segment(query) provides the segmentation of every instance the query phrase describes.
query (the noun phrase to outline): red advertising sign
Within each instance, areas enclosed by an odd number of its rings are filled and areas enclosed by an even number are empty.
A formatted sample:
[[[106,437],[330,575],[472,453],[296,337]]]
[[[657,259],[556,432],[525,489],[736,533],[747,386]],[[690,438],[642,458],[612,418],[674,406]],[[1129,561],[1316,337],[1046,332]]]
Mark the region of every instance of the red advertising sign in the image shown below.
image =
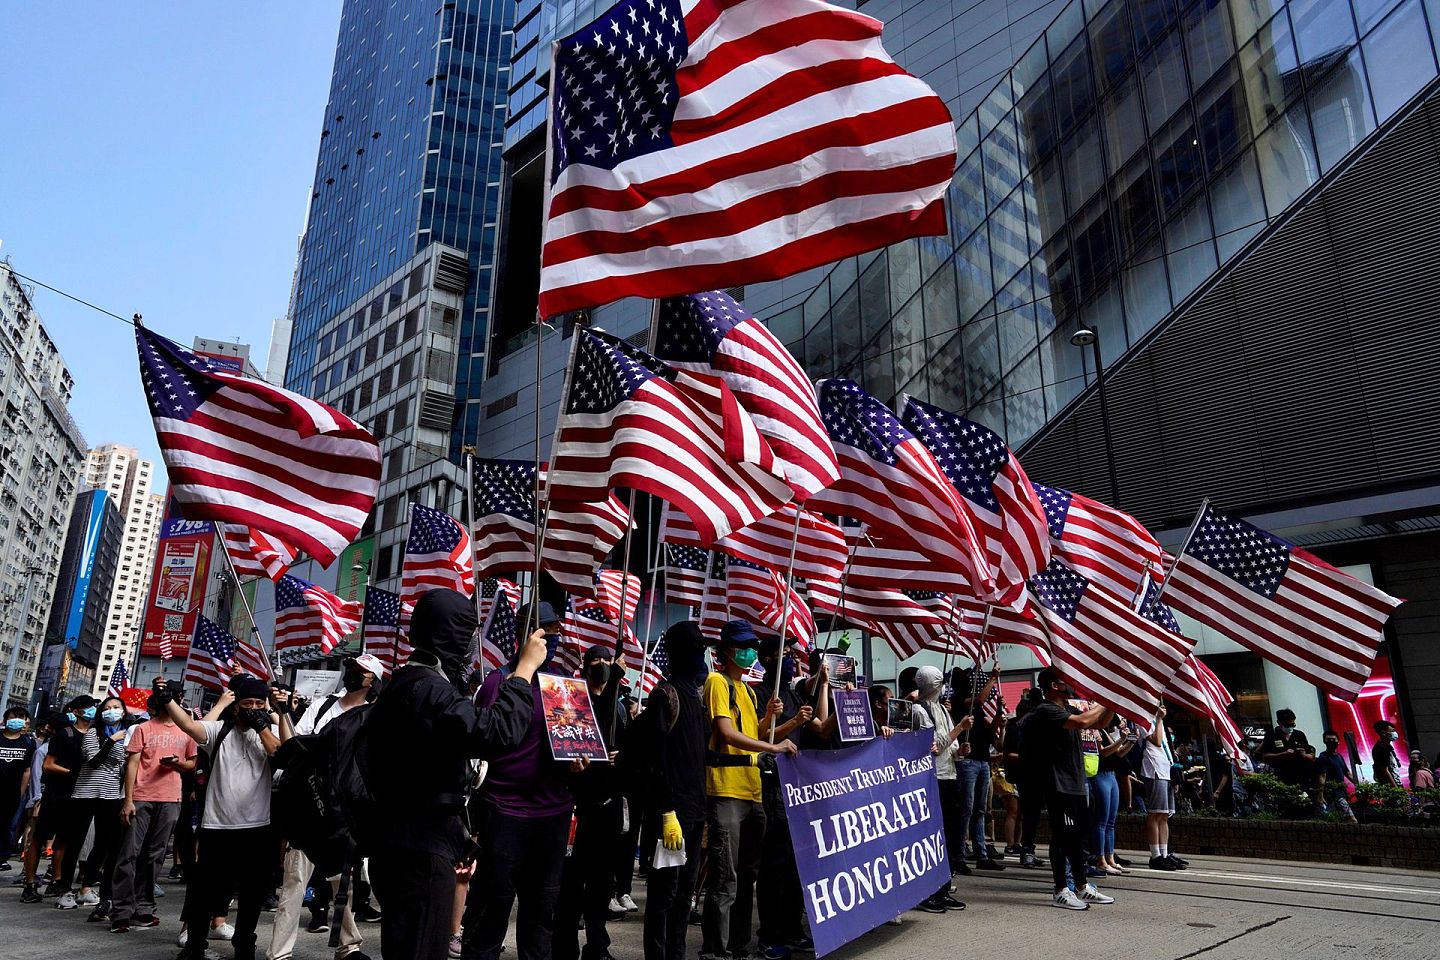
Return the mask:
[[[163,640],[168,640],[170,657],[183,659],[187,655],[205,593],[210,552],[214,536],[212,524],[172,518],[164,522],[159,540],[144,624],[141,653],[145,656],[161,656]]]
[[[1326,695],[1326,711],[1329,724],[1342,738],[1342,750],[1352,762],[1364,780],[1371,781],[1375,779],[1372,760],[1373,751],[1378,738],[1373,725],[1380,720],[1389,721],[1402,731],[1399,704],[1388,654],[1382,650],[1376,657],[1371,675],[1354,701],[1348,702],[1331,695]],[[1408,784],[1409,749],[1402,737],[1392,745],[1400,761],[1402,781]]]

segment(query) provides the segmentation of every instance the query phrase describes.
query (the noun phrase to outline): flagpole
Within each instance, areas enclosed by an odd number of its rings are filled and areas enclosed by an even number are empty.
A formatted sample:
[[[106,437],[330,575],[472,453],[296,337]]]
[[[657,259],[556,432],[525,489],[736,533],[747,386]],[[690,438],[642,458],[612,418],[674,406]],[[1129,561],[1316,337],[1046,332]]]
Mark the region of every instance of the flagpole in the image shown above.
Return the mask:
[[[782,604],[782,616],[780,628],[779,646],[775,670],[775,679],[773,693],[773,698],[778,699],[780,695],[781,683],[781,673],[780,664],[785,654],[785,643],[788,633],[788,621],[793,591],[793,577],[798,545],[798,539],[803,515],[801,506],[796,503],[796,515],[792,533],[792,537],[785,581],[785,592]],[[773,744],[776,737],[776,725],[772,719],[768,740]]]
[[[839,597],[836,610],[832,615],[832,628],[830,632],[834,632],[834,621],[844,621],[846,588],[855,550],[850,548],[847,542],[847,554],[845,563],[843,567],[838,589]],[[858,535],[864,537],[868,542],[870,538],[864,532],[862,524]],[[828,638],[822,653],[828,653],[830,646]],[[857,541],[855,548],[859,546]],[[871,666],[867,664],[867,669]]]
[[[544,545],[551,505],[548,496],[549,476],[547,471],[544,487],[547,496],[541,500],[541,461],[539,455],[539,438],[537,425],[536,446],[536,505],[537,525],[535,540],[535,554],[526,620],[522,636],[527,638],[533,630],[537,611],[538,593]],[[578,328],[572,336],[570,351],[565,370],[560,401],[559,416],[563,418],[572,385],[573,370],[581,332]],[[558,428],[552,435],[550,466],[554,465],[554,454],[559,432]],[[538,425],[539,390],[537,385],[536,397],[537,409],[536,416]]]
[[[640,682],[642,686],[651,660],[655,642],[651,634],[657,598],[658,587],[657,580],[663,569],[663,564],[655,563],[649,571],[652,578],[651,597],[646,616],[644,631],[645,640],[642,644],[642,658]],[[647,512],[648,525],[653,531],[656,527],[655,516],[655,501],[653,497]],[[660,543],[657,531],[655,543],[657,557],[663,555],[664,545]]]
[[[465,468],[466,478],[465,499],[467,532],[471,538],[471,549],[472,579],[474,579],[474,602],[478,625],[481,611],[481,584],[478,578],[474,577],[474,563],[475,509],[474,503],[475,457],[476,449],[472,444],[462,448],[465,454]],[[397,609],[397,628],[396,659],[398,663],[398,625],[399,617]]]
[[[1205,497],[1180,548],[1175,557],[1175,562],[1170,565],[1157,589],[1154,599],[1158,600],[1164,592],[1185,552],[1190,545],[1198,529],[1199,524],[1209,507],[1210,499]],[[1135,610],[1138,610],[1143,601],[1144,584],[1142,580],[1140,588],[1141,595],[1136,598]]]
[[[266,669],[272,681],[279,678],[267,651],[248,599],[244,594],[243,587],[224,539],[223,532],[217,527],[218,539],[236,592],[239,597],[252,631],[252,635]]]
[[[708,584],[713,572],[714,550],[709,550],[705,560],[705,575],[702,585],[702,597],[697,624],[704,624],[709,598]]]

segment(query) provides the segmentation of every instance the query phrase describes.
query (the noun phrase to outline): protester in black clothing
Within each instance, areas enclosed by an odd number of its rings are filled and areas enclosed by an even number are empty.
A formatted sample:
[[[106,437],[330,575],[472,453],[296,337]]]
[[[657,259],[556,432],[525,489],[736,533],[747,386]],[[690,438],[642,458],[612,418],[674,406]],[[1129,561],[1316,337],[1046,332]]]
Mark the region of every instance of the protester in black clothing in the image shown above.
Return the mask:
[[[1018,851],[1021,866],[1027,868],[1039,868],[1044,866],[1044,860],[1035,855],[1037,832],[1044,805],[1043,770],[1037,772],[1034,756],[1038,751],[1026,750],[1025,733],[1029,718],[1033,711],[1044,699],[1038,687],[1025,690],[1017,705],[1015,718],[1007,724],[1003,749],[1006,777],[1017,788],[1020,814],[1020,833]]]
[[[440,589],[423,594],[412,613],[409,638],[415,649],[406,665],[395,672],[365,718],[368,763],[367,780],[382,810],[383,830],[370,848],[373,886],[384,909],[381,924],[382,954],[389,960],[445,960],[451,934],[456,864],[473,856],[473,847],[461,817],[468,778],[466,758],[488,756],[519,743],[531,724],[530,681],[547,653],[543,631],[536,630],[523,645],[511,675],[505,678],[495,704],[478,710],[459,689],[477,622],[474,603],[454,590]]]
[[[1393,745],[1399,739],[1393,723],[1384,719],[1375,721],[1373,728],[1378,738],[1372,750],[1372,769],[1375,783],[1399,787],[1403,785],[1400,775],[1401,766]]]
[[[667,851],[684,854],[683,864],[676,866],[652,865],[648,881],[644,920],[644,960],[685,960],[686,938],[706,815],[705,760],[708,723],[698,690],[708,672],[705,638],[694,621],[685,621],[671,626],[661,639],[666,665],[663,679],[651,692],[633,739],[644,760],[644,782],[650,802],[644,837],[658,837]]]
[[[552,953],[554,960],[611,960],[606,926],[613,889],[613,864],[627,827],[622,787],[615,763],[617,752],[610,750],[611,763],[592,763],[575,780],[575,826],[570,856],[565,859],[556,909]],[[586,650],[582,659],[582,677],[586,680],[598,725],[607,744],[618,743],[628,724],[628,715],[619,705],[619,686],[625,670],[614,661],[614,650],[596,645]],[[577,927],[583,917],[586,944],[582,952],[579,946]]]
[[[43,899],[36,885],[36,874],[41,853],[52,839],[56,839],[52,857],[52,868],[66,862],[67,849],[63,836],[64,827],[72,820],[72,792],[84,761],[81,744],[95,716],[98,703],[93,697],[84,694],[69,701],[65,708],[65,718],[69,725],[56,730],[42,767],[43,794],[25,858],[25,881],[21,902],[36,903]],[[54,871],[56,879],[44,890],[44,896],[61,897],[68,892],[58,880],[62,873],[59,868]]]
[[[8,872],[12,837],[9,827],[29,790],[33,758],[38,747],[36,739],[28,730],[30,718],[25,707],[13,707],[5,711],[4,729],[0,733],[0,864]]]
[[[1051,832],[1051,865],[1054,882],[1053,906],[1082,911],[1094,903],[1112,903],[1114,899],[1102,894],[1086,880],[1085,840],[1088,827],[1087,785],[1081,756],[1079,730],[1108,726],[1114,712],[1098,703],[1083,712],[1076,712],[1066,703],[1076,695],[1058,669],[1053,666],[1041,670],[1038,680],[1046,700],[1029,713],[1023,750],[1033,754],[1035,779],[1044,791]],[[1071,880],[1067,882],[1067,864]]]
[[[1335,730],[1325,730],[1322,735],[1325,750],[1317,756],[1316,761],[1318,799],[1322,809],[1344,815],[1349,822],[1357,822],[1348,800],[1347,781],[1353,784],[1356,779],[1344,756],[1339,752],[1340,738]]]
[[[1271,766],[1277,778],[1291,785],[1308,788],[1313,778],[1313,749],[1305,734],[1295,727],[1296,718],[1294,712],[1288,709],[1282,709],[1276,712],[1276,726],[1267,733],[1260,759]]]

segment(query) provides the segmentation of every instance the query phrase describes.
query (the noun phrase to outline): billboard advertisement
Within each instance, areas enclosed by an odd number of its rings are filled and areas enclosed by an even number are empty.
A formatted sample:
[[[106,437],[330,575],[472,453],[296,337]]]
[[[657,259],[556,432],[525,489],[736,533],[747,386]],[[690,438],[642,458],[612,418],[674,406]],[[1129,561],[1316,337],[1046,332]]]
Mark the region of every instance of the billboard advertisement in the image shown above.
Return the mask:
[[[1376,658],[1371,675],[1353,702],[1347,702],[1331,694],[1326,695],[1325,702],[1328,724],[1342,737],[1341,749],[1362,781],[1375,781],[1372,756],[1378,737],[1373,725],[1381,719],[1394,723],[1401,736],[1393,746],[1396,754],[1401,760],[1401,780],[1408,784],[1408,745],[1405,741],[1393,675],[1388,655],[1383,649]]]
[[[105,512],[110,496],[107,491],[95,490],[90,493],[89,513],[86,517],[80,551],[77,557],[76,576],[65,626],[64,642],[71,650],[76,649],[83,626],[87,601],[104,528]]]
[[[208,522],[186,520],[172,515],[162,523],[142,636],[142,656],[161,656],[162,640],[168,641],[170,656],[182,659],[186,656],[204,598],[214,535],[213,525]]]

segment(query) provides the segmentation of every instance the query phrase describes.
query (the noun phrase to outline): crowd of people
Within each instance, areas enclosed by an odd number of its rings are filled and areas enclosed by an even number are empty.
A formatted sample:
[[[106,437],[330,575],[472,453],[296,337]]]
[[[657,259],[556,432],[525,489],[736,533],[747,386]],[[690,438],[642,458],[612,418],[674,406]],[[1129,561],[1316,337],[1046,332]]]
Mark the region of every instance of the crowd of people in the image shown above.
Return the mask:
[[[780,959],[813,949],[774,757],[806,750],[842,748],[825,659],[759,636],[744,620],[727,623],[713,644],[688,620],[667,628],[656,652],[665,674],[641,705],[607,646],[584,651],[581,670],[608,753],[605,761],[552,760],[538,675],[555,669],[561,617],[545,601],[519,612],[515,654],[503,669],[471,673],[475,604],[452,590],[423,595],[410,619],[411,658],[392,674],[368,654],[344,660],[339,691],[315,702],[299,702],[286,686],[239,673],[203,717],[161,680],[152,685],[145,718],[130,716],[119,698],[76,697],[58,714],[33,719],[21,707],[8,711],[0,751],[2,845],[23,839],[22,902],[78,910],[117,935],[159,926],[164,861],[173,852],[171,879],[185,879],[183,907],[175,913],[181,960],[215,958],[209,946],[228,939],[237,960],[290,960],[301,930],[327,934],[336,960],[365,960],[366,924],[379,923],[380,954],[392,960],[496,960],[511,926],[520,960],[610,960],[609,924],[641,910],[631,893],[637,872],[644,873],[644,960],[683,960],[697,918],[701,960]],[[1060,671],[1047,667],[1011,713],[998,698],[998,670],[922,667],[868,691],[877,736],[918,731],[931,737],[951,876],[915,908],[934,915],[964,910],[955,877],[1010,868],[1045,869],[1035,845],[1042,816],[1048,816],[1052,904],[1073,911],[1114,902],[1095,882],[1137,866],[1115,852],[1115,820],[1122,809],[1145,812],[1150,870],[1181,871],[1188,864],[1169,847],[1169,825],[1184,774],[1161,708],[1147,732],[1078,697]],[[1314,783],[1319,798],[1341,805],[1335,786],[1353,778],[1329,732],[1318,756],[1284,711],[1260,758],[1281,776]],[[268,945],[260,940],[259,916],[274,911]],[[1376,770],[1399,769],[1377,749]],[[1413,784],[1429,773],[1422,760],[1410,771]]]

